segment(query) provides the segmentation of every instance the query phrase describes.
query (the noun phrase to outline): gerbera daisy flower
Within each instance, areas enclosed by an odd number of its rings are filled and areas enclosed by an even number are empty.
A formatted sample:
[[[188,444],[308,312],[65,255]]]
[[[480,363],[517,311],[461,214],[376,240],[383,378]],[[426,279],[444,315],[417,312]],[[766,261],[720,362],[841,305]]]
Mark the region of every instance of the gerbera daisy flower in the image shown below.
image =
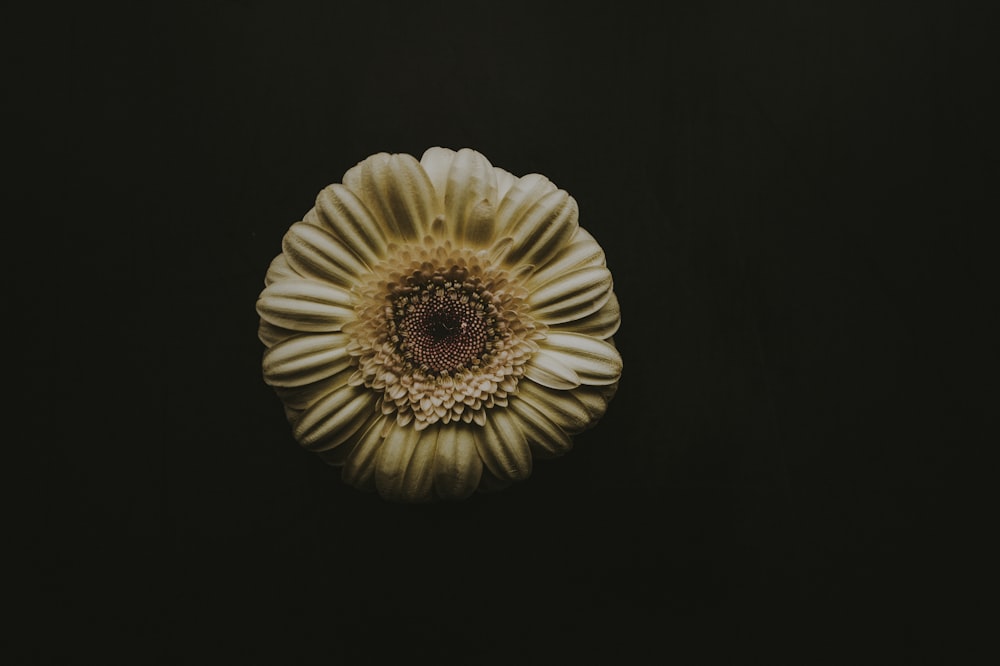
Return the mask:
[[[283,237],[282,252],[271,262],[257,305],[265,381],[277,390],[298,443],[341,469],[344,482],[399,502],[465,498],[477,490],[497,489],[529,477],[534,457],[557,457],[571,450],[572,436],[595,424],[605,411],[619,381],[623,363],[612,339],[620,324],[620,312],[604,253],[594,238],[579,225],[576,200],[538,173],[516,178],[475,151],[431,148],[418,160],[407,154],[376,154],[364,160],[319,194],[314,207]]]

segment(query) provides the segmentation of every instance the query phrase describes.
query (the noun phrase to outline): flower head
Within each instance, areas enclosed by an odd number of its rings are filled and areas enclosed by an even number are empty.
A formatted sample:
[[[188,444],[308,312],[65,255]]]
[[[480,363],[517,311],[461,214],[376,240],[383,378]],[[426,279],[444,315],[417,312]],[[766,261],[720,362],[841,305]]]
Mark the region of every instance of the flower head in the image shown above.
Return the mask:
[[[515,177],[474,151],[431,148],[422,156],[375,154],[348,171],[340,184],[325,187],[303,220],[292,225],[268,270],[258,302],[264,378],[281,397],[296,440],[341,469],[345,482],[399,501],[465,498],[475,491],[502,487],[530,476],[533,457],[558,457],[571,449],[571,436],[593,425],[603,415],[617,386],[623,364],[612,340],[621,318],[602,248],[579,224],[576,200],[538,173]]]

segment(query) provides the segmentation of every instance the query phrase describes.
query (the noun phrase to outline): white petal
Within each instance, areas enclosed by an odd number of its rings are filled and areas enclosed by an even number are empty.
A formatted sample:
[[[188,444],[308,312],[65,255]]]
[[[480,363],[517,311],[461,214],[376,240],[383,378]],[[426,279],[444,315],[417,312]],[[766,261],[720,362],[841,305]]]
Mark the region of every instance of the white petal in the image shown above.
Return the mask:
[[[510,235],[510,231],[525,215],[528,211],[547,195],[557,190],[556,186],[547,178],[539,174],[528,174],[517,180],[502,198],[497,211],[496,232],[499,237]]]
[[[530,402],[519,397],[515,397],[510,400],[509,409],[519,418],[527,440],[533,452],[542,457],[549,458],[561,456],[570,451],[572,447],[572,439],[557,425],[541,411]]]
[[[434,463],[434,485],[437,495],[444,499],[453,500],[464,499],[473,493],[479,484],[482,473],[482,461],[475,445],[475,431],[480,427],[458,422],[453,422],[441,427],[438,437]]]
[[[345,483],[363,490],[375,490],[374,480],[378,454],[383,442],[383,431],[387,421],[386,416],[380,416],[369,423],[363,433],[358,442],[345,462],[342,472],[342,478]]]
[[[570,244],[560,250],[547,262],[531,275],[526,284],[529,289],[534,290],[573,271],[586,267],[605,266],[605,254],[600,246],[589,233],[578,227],[577,232]]]
[[[276,326],[264,320],[260,320],[258,328],[258,337],[263,344],[268,348],[287,338],[302,334],[297,331]]]
[[[497,183],[497,195],[498,201],[502,201],[509,191],[519,179],[509,172],[499,167],[494,167]]]
[[[300,278],[301,276],[294,271],[283,254],[278,254],[271,262],[265,276],[265,287],[277,281],[288,278]]]
[[[331,449],[315,452],[323,461],[329,465],[337,467],[342,467],[351,456],[364,435],[368,431],[369,427],[382,417],[379,415],[373,417],[366,423],[353,435],[341,444]]]
[[[296,410],[305,410],[337,389],[347,384],[354,371],[353,367],[349,366],[333,375],[310,383],[298,386],[275,386],[274,388],[278,396],[286,406]]]
[[[525,368],[525,376],[543,386],[558,390],[566,390],[574,388],[581,384],[581,380],[571,366],[567,364],[557,355],[547,352],[543,347],[532,356]]]
[[[592,424],[593,418],[588,407],[574,396],[575,390],[564,391],[549,389],[539,385],[532,381],[522,379],[518,384],[517,398],[529,403],[557,426],[570,435],[583,431]]]
[[[292,225],[282,240],[283,253],[290,267],[299,275],[325,280],[348,287],[356,284],[358,277],[367,272],[367,267],[345,244],[322,227],[301,222]]]
[[[439,147],[433,147],[426,150],[421,157],[420,163],[431,181],[434,188],[437,202],[436,211],[444,213],[444,200],[449,172],[456,153],[450,149]]]
[[[621,320],[620,305],[613,291],[608,301],[597,311],[585,317],[558,324],[552,325],[551,329],[555,331],[565,331],[583,334],[602,339],[607,339],[614,335],[620,327]]]
[[[591,266],[568,273],[561,278],[550,282],[531,293],[526,301],[532,308],[531,314],[534,318],[548,325],[552,325],[582,318],[599,310],[610,298],[612,286],[612,277],[607,268],[602,266]]]
[[[511,486],[513,482],[509,480],[501,479],[492,474],[486,466],[483,469],[479,487],[477,488],[477,492],[485,494],[493,493],[507,488]]]
[[[436,448],[437,428],[421,431],[409,426],[401,426],[395,424],[385,438],[377,457],[375,476],[376,488],[382,497],[389,500],[410,502],[427,501],[433,498],[433,462]]]
[[[550,330],[545,340],[540,343],[541,347],[529,363],[529,367],[540,357],[544,357],[548,365],[560,365],[571,370],[582,384],[595,385],[606,385],[614,383],[619,380],[622,369],[622,359],[614,345],[606,341],[578,333]]]
[[[271,284],[261,294],[257,302],[257,311],[261,318],[276,326],[306,332],[327,332],[340,331],[344,323],[354,318],[354,311],[350,292],[334,285],[306,279],[286,279]]]
[[[434,187],[427,174],[415,158],[405,154],[379,153],[371,156],[344,174],[343,184],[360,198],[371,212],[380,218],[396,240],[417,241],[424,237],[436,212]]]
[[[591,420],[590,424],[594,426],[599,418],[603,416],[607,409],[608,403],[615,393],[617,389],[617,383],[613,384],[601,386],[581,386],[573,391],[573,397],[582,404],[587,411]]]
[[[524,264],[543,265],[561,249],[569,244],[578,227],[578,208],[575,200],[563,190],[555,190],[545,195],[537,201],[518,218],[513,220],[503,231],[501,235],[513,237],[513,243],[502,259],[506,265]]]
[[[312,212],[319,223],[352,250],[369,266],[373,266],[385,255],[388,242],[382,227],[375,219],[363,202],[347,188],[341,184],[333,184],[321,191],[317,197],[315,207]],[[307,215],[307,221],[311,221],[311,216]]]
[[[520,423],[507,409],[497,408],[490,411],[485,424],[475,432],[476,446],[483,463],[492,474],[502,481],[520,481],[528,478],[532,470],[532,456]]]
[[[351,366],[351,357],[348,353],[349,336],[343,333],[330,334],[311,334],[301,335],[285,340],[269,349],[263,356],[263,368],[265,379],[271,386],[299,386],[324,379]]]
[[[461,245],[483,246],[493,239],[495,214],[498,201],[496,175],[495,170],[485,156],[465,147],[456,153],[451,163],[446,182],[444,201],[446,223],[451,237]]]
[[[294,435],[303,446],[311,450],[326,450],[344,442],[360,429],[375,413],[376,396],[371,390],[361,386],[352,386],[348,384],[340,387],[314,404],[301,414],[294,427]]]

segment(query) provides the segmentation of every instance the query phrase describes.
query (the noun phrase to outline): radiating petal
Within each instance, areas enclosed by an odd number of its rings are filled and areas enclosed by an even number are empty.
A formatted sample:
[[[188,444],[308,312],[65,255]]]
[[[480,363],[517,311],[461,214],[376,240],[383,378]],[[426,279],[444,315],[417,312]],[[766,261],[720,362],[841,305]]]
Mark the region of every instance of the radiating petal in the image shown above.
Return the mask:
[[[420,163],[431,181],[435,191],[437,203],[437,212],[444,212],[444,202],[448,176],[452,162],[456,154],[454,150],[440,147],[433,147],[426,150],[421,157]]]
[[[494,167],[497,183],[497,198],[501,203],[509,191],[519,179],[508,171],[498,167]]]
[[[556,186],[547,178],[539,174],[527,174],[516,181],[506,193],[501,200],[497,210],[496,231],[498,238],[510,235],[512,228],[540,201],[547,195],[557,190]]]
[[[315,452],[323,461],[329,465],[337,467],[342,467],[351,456],[370,426],[383,416],[377,415],[372,417],[369,421],[360,427],[357,432],[341,444],[331,449]]]
[[[572,449],[572,439],[551,419],[529,401],[515,396],[509,403],[509,408],[519,419],[529,445],[535,454],[545,458],[551,458],[563,455]]]
[[[566,390],[574,388],[581,384],[581,380],[571,365],[567,364],[560,356],[550,352],[543,347],[532,356],[525,368],[525,376],[543,386],[558,390]]]
[[[396,423],[389,431],[378,454],[376,463],[375,480],[378,492],[385,499],[409,502],[427,501],[432,500],[434,460],[438,432],[436,427],[421,431],[409,426],[400,426]]]
[[[618,300],[613,291],[608,301],[597,311],[585,317],[550,326],[555,331],[565,331],[588,335],[600,339],[608,339],[616,333],[621,323],[620,308]]]
[[[311,450],[324,450],[332,448],[344,442],[369,420],[375,412],[376,394],[362,386],[352,386],[348,384],[340,387],[318,401],[301,414],[294,426],[295,437],[303,446]]]
[[[261,318],[276,326],[306,332],[331,332],[341,330],[342,326],[354,317],[351,293],[334,285],[306,279],[286,279],[271,284],[261,293],[257,302],[257,311]]]
[[[540,349],[529,364],[529,368],[539,356],[544,357],[549,366],[558,365],[570,369],[582,384],[595,385],[606,385],[618,381],[622,370],[622,359],[614,345],[606,341],[578,333],[550,330]]]
[[[477,492],[487,494],[498,492],[511,486],[513,482],[511,480],[501,479],[492,474],[487,467],[483,467],[482,474]]]
[[[313,382],[298,386],[275,386],[274,389],[283,402],[288,406],[298,410],[305,410],[340,387],[347,384],[354,371],[353,367],[348,367],[333,375]]]
[[[564,391],[548,389],[532,381],[523,380],[518,383],[518,398],[528,403],[544,415],[557,426],[570,435],[578,433],[589,427],[592,421],[589,409],[579,400],[574,396],[575,390]]]
[[[578,208],[575,200],[563,190],[555,190],[547,194],[537,201],[518,218],[505,228],[501,235],[513,237],[513,243],[501,260],[507,265],[528,264],[541,266],[561,249],[568,244],[578,228]]]
[[[446,224],[453,239],[461,245],[474,246],[483,246],[494,238],[494,221],[497,203],[497,184],[495,170],[485,156],[466,147],[456,153],[451,163],[446,182],[444,202]]]
[[[289,278],[301,278],[302,276],[295,272],[289,264],[284,254],[279,254],[271,262],[265,276],[265,287],[277,281]]]
[[[510,412],[504,409],[492,409],[487,416],[486,423],[475,431],[476,446],[483,463],[492,474],[502,481],[522,481],[530,476],[532,469],[532,460],[531,453],[518,419],[514,418]]]
[[[323,379],[349,368],[352,359],[347,350],[350,339],[345,333],[331,333],[329,334],[309,334],[301,335],[285,340],[269,349],[263,356],[263,368],[265,379],[271,386],[300,386]]]
[[[387,416],[378,416],[365,427],[358,442],[345,461],[342,473],[342,479],[350,485],[363,490],[375,490],[375,472],[379,450],[383,443],[383,431],[387,422]]]
[[[573,390],[573,397],[584,407],[591,419],[591,425],[595,424],[599,418],[603,416],[607,409],[608,403],[610,399],[614,394],[618,385],[616,384],[600,386],[582,386]]]
[[[548,261],[534,272],[527,281],[526,285],[529,289],[534,290],[573,271],[586,267],[605,266],[605,253],[593,237],[579,226],[571,243],[561,249]]]
[[[383,227],[375,219],[363,202],[352,192],[341,184],[333,184],[321,191],[317,198],[313,212],[316,220],[353,251],[369,266],[373,266],[385,255],[388,243]],[[311,223],[311,215],[307,215],[306,220]]]
[[[458,422],[452,422],[446,426],[442,426],[439,432],[434,462],[434,486],[437,495],[443,499],[452,500],[464,499],[473,493],[479,484],[482,472],[482,461],[477,450],[474,432],[480,427]]]
[[[328,281],[349,287],[357,282],[358,277],[366,273],[368,269],[365,265],[344,243],[322,227],[302,222],[292,225],[282,240],[283,254],[292,270],[300,275]]]
[[[526,300],[532,309],[532,316],[546,325],[553,325],[585,317],[599,310],[610,298],[613,283],[611,275],[607,268],[602,266],[591,266],[574,271],[565,275],[560,279],[552,281],[531,293]]]
[[[287,338],[299,335],[302,332],[273,325],[266,321],[260,320],[258,328],[258,337],[263,344],[268,348]]]
[[[351,169],[344,175],[343,184],[360,198],[371,212],[382,221],[396,239],[407,241],[421,240],[427,232],[430,224],[436,213],[435,192],[432,182],[418,161],[410,155],[379,153],[366,159]]]

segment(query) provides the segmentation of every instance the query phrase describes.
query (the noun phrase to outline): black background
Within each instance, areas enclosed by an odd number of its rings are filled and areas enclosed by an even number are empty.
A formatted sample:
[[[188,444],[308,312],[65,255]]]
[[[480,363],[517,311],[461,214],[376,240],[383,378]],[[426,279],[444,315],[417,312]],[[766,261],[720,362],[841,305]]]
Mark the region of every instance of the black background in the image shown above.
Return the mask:
[[[26,443],[41,474],[12,506],[29,532],[14,549],[25,556],[25,663],[168,662],[362,663],[425,659],[446,663],[545,661],[724,663],[933,663],[967,643],[946,620],[975,609],[952,551],[962,534],[948,511],[960,444],[976,440],[989,403],[981,368],[996,355],[976,320],[989,247],[975,239],[997,178],[996,118],[987,104],[997,87],[987,47],[997,28],[985,13],[959,3],[766,2],[762,3],[281,3],[219,2],[48,6],[10,16],[6,28],[11,146],[21,175],[10,195],[19,214],[10,222],[15,340],[11,373]],[[418,155],[432,145],[475,148],[512,173],[542,172],[578,199],[582,223],[604,246],[624,315],[617,342],[626,363],[620,389],[605,418],[562,460],[538,464],[527,484],[456,505],[396,506],[341,485],[338,473],[295,445],[277,399],[261,379],[254,301],[285,229],[309,210],[317,191],[378,150]]]

